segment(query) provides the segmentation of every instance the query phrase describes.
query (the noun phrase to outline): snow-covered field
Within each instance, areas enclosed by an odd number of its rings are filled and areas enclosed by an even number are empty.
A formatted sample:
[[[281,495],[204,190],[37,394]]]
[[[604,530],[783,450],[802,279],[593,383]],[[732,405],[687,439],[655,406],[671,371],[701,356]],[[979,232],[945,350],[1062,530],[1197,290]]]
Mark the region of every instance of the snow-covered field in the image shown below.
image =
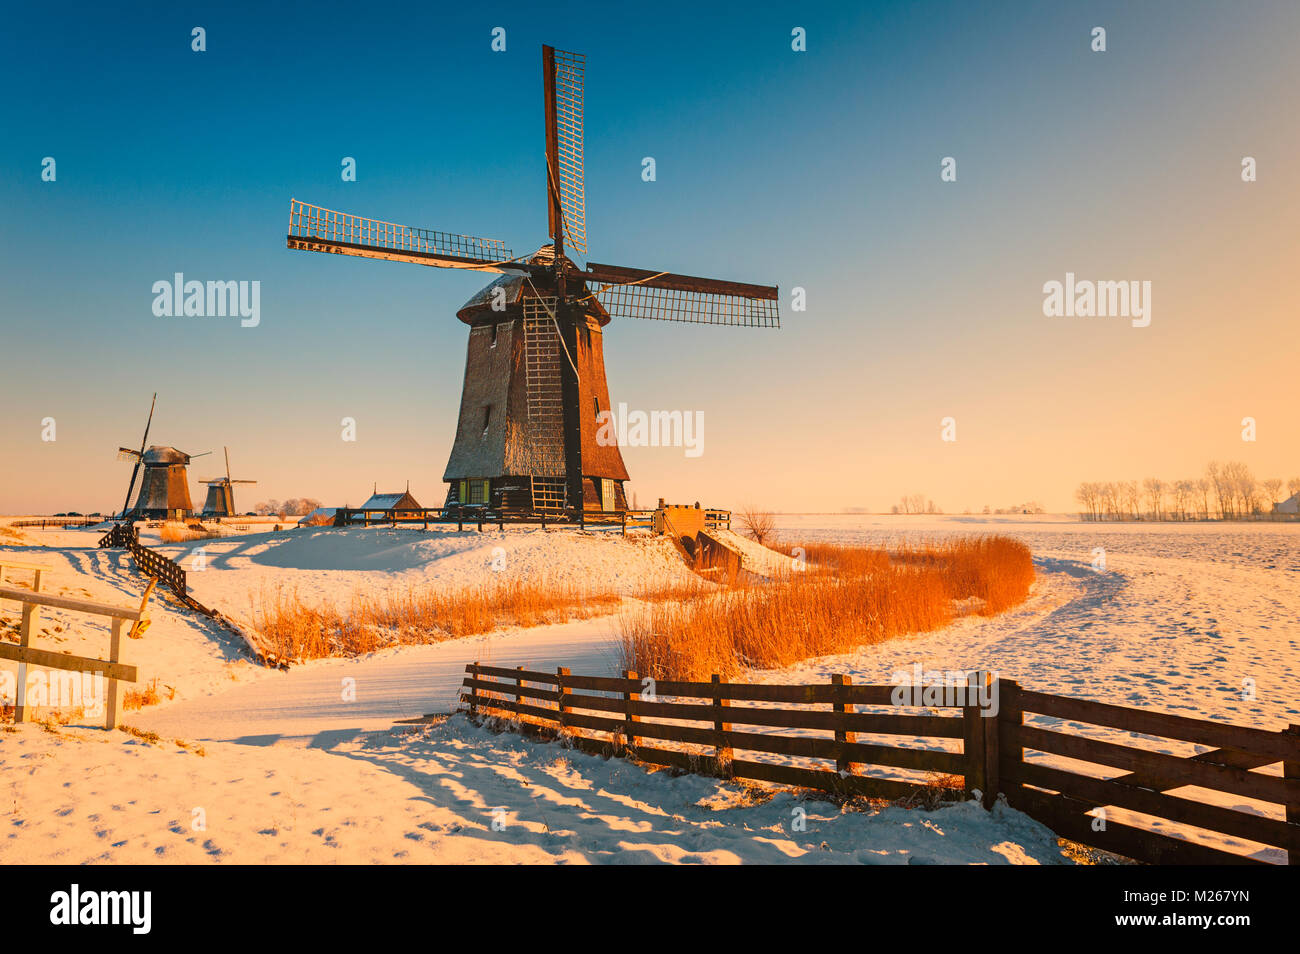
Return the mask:
[[[126,646],[126,660],[176,690],[176,700],[125,716],[123,722],[163,736],[157,747],[118,734],[28,726],[0,734],[0,777],[17,799],[0,843],[0,860],[453,861],[1063,861],[1047,830],[1012,811],[985,813],[965,804],[932,811],[849,812],[784,796],[753,805],[743,789],[721,781],[657,773],[474,727],[461,716],[432,727],[391,730],[393,720],[451,710],[465,662],[477,660],[605,675],[617,669],[617,618],[612,616],[270,671],[246,662],[229,636],[163,597],[156,604],[152,629]],[[1030,688],[1271,728],[1299,721],[1300,525],[1091,525],[1054,517],[900,517],[791,515],[778,518],[784,539],[867,542],[949,533],[1003,532],[1022,538],[1033,548],[1040,574],[1029,603],[993,620],[969,617],[945,630],[755,676],[769,681],[820,681],[847,671],[859,682],[881,682],[916,662],[939,669],[989,668]],[[350,593],[410,586],[464,586],[499,572],[556,579],[633,594],[644,584],[686,578],[669,548],[607,534],[367,529],[254,534],[162,548],[189,567],[201,545],[208,569],[189,574],[197,598],[238,618],[260,594],[284,587],[306,598],[346,600]],[[115,602],[137,602],[143,586],[121,552],[96,551],[93,531],[29,532],[35,547],[0,546],[0,554],[56,567],[47,588]],[[43,635],[37,645],[99,655],[107,639],[80,620]],[[206,832],[191,827],[193,809],[204,808]],[[796,807],[807,810],[806,832],[792,827]]]

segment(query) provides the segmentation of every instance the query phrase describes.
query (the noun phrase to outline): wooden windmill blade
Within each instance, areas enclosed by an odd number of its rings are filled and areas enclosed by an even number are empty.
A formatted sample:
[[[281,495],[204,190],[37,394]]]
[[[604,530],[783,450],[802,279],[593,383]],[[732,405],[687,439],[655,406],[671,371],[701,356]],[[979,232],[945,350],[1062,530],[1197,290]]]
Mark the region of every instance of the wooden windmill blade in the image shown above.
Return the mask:
[[[590,263],[580,277],[610,316],[750,327],[780,328],[778,287],[734,282],[626,267]]]
[[[585,255],[587,251],[587,238],[585,206],[584,119],[585,82],[585,55],[543,46],[544,93],[545,97],[548,212],[550,234],[561,250],[566,235],[570,246]]]
[[[153,415],[156,405],[156,391],[151,401],[151,407],[142,439],[142,443],[138,452],[133,452],[128,449],[119,447],[119,459],[135,462],[130,480],[122,512],[123,519],[126,519],[131,498],[143,459]]]
[[[499,240],[405,226],[328,209],[291,199],[287,248],[341,254],[449,268],[464,268],[501,273],[514,260],[511,251]]]

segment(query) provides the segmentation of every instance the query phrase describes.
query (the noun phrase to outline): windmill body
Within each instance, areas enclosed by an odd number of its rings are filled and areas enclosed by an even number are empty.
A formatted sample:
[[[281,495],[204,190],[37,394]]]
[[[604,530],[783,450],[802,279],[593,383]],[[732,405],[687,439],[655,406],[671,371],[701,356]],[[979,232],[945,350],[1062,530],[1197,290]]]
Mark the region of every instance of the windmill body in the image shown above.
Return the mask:
[[[586,512],[627,509],[623,483],[629,478],[618,445],[599,442],[600,416],[611,409],[604,366],[604,329],[613,316],[752,327],[779,327],[777,288],[573,260],[565,251],[587,254],[584,142],[585,57],[546,46],[543,51],[547,218],[552,241],[530,256],[513,256],[501,241],[405,226],[325,209],[291,198],[288,248],[503,274],[460,309],[457,316],[469,326],[466,367],[456,434],[445,473],[448,504],[483,505],[513,510],[562,511],[580,520]]]
[[[577,372],[583,508],[587,510],[626,509],[624,483],[629,477],[618,445],[597,442],[598,415],[610,407],[603,357],[603,329],[611,319],[594,297],[569,313],[572,330],[569,342],[562,342],[551,315],[557,300],[553,283],[509,276],[490,284],[458,311],[458,318],[470,326],[463,389],[455,439],[443,479],[448,483],[447,504],[491,504],[516,510],[563,511],[567,488],[564,375],[571,356]]]
[[[171,446],[150,446],[142,456],[144,472],[138,496],[134,505],[126,516],[130,519],[182,519],[194,512],[188,485],[187,467],[192,456]]]
[[[203,480],[208,489],[202,513],[203,518],[215,518],[230,517],[236,515],[233,491],[233,484],[253,484],[257,481],[231,478],[228,448],[225,448],[226,476]]]

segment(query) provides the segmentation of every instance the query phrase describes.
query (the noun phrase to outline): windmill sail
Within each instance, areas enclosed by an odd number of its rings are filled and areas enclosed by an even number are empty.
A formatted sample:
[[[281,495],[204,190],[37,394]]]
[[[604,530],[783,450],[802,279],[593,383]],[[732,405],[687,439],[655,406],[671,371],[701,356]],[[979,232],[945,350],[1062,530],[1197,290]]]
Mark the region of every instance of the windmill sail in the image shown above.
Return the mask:
[[[132,452],[128,449],[119,447],[118,455],[120,460],[134,461],[134,465],[122,511],[123,518],[125,519],[130,505],[131,497],[138,476],[146,446],[149,432],[156,403],[156,391],[151,401],[151,406],[139,452]]]
[[[768,328],[780,328],[780,319],[777,287],[756,285],[617,266],[590,263],[582,277],[588,288],[611,317],[638,318],[708,324]]]
[[[584,127],[585,55],[544,47],[543,56],[546,84],[548,187],[554,191],[554,202],[548,203],[551,209],[551,235],[558,238],[561,226],[570,246],[585,255],[587,251],[585,204]],[[555,222],[557,211],[561,222]]]
[[[514,258],[502,241],[401,225],[322,208],[291,198],[287,248],[416,263],[435,267],[462,268],[498,272]]]

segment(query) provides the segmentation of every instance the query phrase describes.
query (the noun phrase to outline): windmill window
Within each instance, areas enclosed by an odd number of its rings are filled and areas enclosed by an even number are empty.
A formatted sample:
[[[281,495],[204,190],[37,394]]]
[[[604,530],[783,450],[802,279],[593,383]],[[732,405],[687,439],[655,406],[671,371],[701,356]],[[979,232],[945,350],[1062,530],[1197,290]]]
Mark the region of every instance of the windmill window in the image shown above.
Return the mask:
[[[498,324],[495,323],[491,325],[491,342],[490,347],[494,349],[497,345]]]
[[[594,413],[598,419],[601,411],[598,397],[593,396]]]
[[[491,405],[484,406],[483,423],[483,435],[486,436],[488,431],[491,420]]]

